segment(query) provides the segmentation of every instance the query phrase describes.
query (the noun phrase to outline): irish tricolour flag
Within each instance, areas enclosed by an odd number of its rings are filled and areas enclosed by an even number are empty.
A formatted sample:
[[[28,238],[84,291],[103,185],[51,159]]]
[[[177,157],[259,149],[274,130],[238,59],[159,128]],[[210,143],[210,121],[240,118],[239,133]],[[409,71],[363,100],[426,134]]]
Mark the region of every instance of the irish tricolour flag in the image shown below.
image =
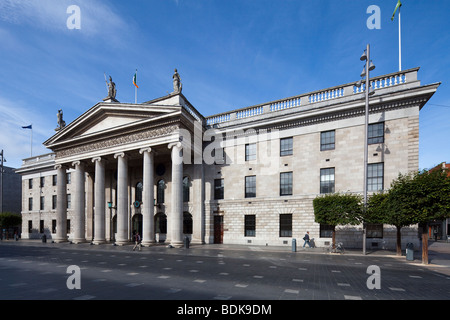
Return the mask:
[[[133,77],[133,84],[137,87],[135,88],[139,88],[137,84],[137,69]]]

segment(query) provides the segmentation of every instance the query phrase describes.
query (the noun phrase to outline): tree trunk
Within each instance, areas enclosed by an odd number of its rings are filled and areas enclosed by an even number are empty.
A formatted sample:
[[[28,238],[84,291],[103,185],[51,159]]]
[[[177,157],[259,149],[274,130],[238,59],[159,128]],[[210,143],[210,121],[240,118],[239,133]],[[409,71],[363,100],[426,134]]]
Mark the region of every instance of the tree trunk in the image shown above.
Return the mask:
[[[396,226],[397,230],[397,237],[396,248],[396,252],[397,256],[401,256],[402,255],[401,242],[401,226]]]
[[[335,232],[336,234],[335,230],[335,226],[333,226],[332,235],[332,250],[334,251],[336,247],[335,240]]]
[[[425,264],[429,264],[428,255],[428,224],[426,223],[423,224],[422,235],[422,263]]]

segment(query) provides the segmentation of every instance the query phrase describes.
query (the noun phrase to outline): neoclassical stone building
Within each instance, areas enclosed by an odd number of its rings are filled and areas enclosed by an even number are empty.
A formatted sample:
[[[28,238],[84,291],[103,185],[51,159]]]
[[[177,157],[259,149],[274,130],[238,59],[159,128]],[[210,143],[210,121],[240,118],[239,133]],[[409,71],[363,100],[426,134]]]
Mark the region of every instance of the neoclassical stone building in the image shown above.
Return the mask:
[[[398,174],[418,169],[419,141],[419,112],[436,91],[440,83],[422,85],[417,78],[418,68],[371,78],[375,94],[370,97],[368,148],[368,178],[364,183],[365,98],[355,82],[275,101],[205,117],[196,110],[182,93],[179,77],[171,94],[141,104],[119,103],[113,95],[98,103],[66,126],[61,126],[55,135],[43,143],[53,152],[46,155],[25,159],[19,171],[23,178],[22,192],[23,238],[36,238],[45,233],[55,241],[91,242],[99,244],[113,241],[120,245],[130,242],[134,230],[141,233],[144,245],[160,242],[181,246],[186,235],[195,243],[223,243],[273,245],[290,245],[293,238],[301,239],[307,230],[318,246],[328,245],[331,235],[329,226],[315,224],[312,200],[318,195],[329,192],[362,192],[366,182],[369,193],[387,189]],[[395,246],[395,230],[385,225],[368,225],[367,230],[367,245],[387,248]],[[360,247],[362,243],[361,228],[342,226],[336,234],[348,247]],[[416,227],[404,231],[405,243],[417,241]]]

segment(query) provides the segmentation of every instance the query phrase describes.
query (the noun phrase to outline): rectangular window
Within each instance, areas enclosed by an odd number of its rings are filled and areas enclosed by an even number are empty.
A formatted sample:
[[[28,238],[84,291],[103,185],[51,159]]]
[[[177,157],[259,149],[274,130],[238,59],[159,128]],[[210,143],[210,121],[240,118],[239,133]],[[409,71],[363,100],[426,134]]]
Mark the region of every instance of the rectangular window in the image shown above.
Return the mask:
[[[384,122],[379,122],[381,123],[369,124],[368,127],[368,144],[372,144],[383,143],[384,141]]]
[[[33,179],[28,179],[28,188],[31,189],[33,188]]]
[[[42,196],[40,198],[40,210],[44,210],[45,208],[45,198],[46,197]]]
[[[28,233],[32,233],[33,227],[32,220],[28,220]]]
[[[367,232],[366,235],[367,238],[383,238],[383,224],[367,224],[366,227]]]
[[[246,144],[245,147],[245,161],[249,161],[256,160],[256,143],[251,143],[253,144]]]
[[[280,173],[280,196],[291,195],[292,195],[292,172],[283,172],[285,173]]]
[[[280,214],[279,217],[280,218],[279,223],[280,228],[279,232],[279,236],[282,237],[292,237],[292,214]]]
[[[224,179],[215,179],[214,182],[214,198],[215,200],[219,200],[224,199]]]
[[[56,221],[54,218],[52,221],[52,233],[56,233],[56,224],[57,226]]]
[[[66,182],[67,184],[71,184],[71,173],[67,173],[66,176]]]
[[[384,170],[384,163],[376,163],[374,164],[368,164],[368,169],[367,167],[368,172],[367,179],[367,189],[369,192],[372,191],[379,191],[383,190],[384,186],[383,184]]]
[[[333,131],[329,131],[321,132],[321,140],[320,149],[321,151],[330,150],[334,150],[335,148],[335,130],[331,130]]]
[[[57,207],[57,195],[53,195],[52,198],[52,208],[54,211]]]
[[[335,190],[335,168],[327,168],[323,169],[320,169],[320,192],[321,194],[328,193],[333,193]]]
[[[67,194],[67,209],[71,209],[71,194]]]
[[[323,238],[332,238],[333,227],[332,225],[320,224],[320,237]]]
[[[245,236],[250,237],[255,237],[256,231],[255,233],[256,225],[256,216],[254,215],[245,215],[245,227],[244,225],[245,231]]]
[[[28,210],[31,211],[33,210],[33,198],[29,197],[31,198],[28,198]]]
[[[71,228],[70,219],[67,219],[66,223],[67,221],[66,226],[67,230],[67,234],[69,234],[71,231],[70,226]]]
[[[43,233],[44,233],[44,220],[40,220],[40,231],[38,232]]]
[[[249,198],[256,197],[256,176],[246,176],[245,179],[245,198]]]
[[[52,178],[52,186],[56,186],[57,184],[57,175],[53,175]]]
[[[40,187],[43,188],[45,184],[45,177],[40,177]]]
[[[291,137],[287,138],[280,139],[280,156],[288,156],[293,154],[293,138]]]

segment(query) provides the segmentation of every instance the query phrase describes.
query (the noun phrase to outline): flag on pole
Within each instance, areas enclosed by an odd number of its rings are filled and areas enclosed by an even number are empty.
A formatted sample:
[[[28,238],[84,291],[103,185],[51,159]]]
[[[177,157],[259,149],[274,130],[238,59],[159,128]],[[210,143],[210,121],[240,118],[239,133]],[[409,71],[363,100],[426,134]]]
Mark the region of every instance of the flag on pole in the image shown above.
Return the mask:
[[[137,87],[135,88],[139,88],[137,84],[137,69],[133,77],[133,84]]]
[[[32,129],[32,125],[27,125],[29,126],[22,126],[23,129]]]
[[[399,10],[402,5],[401,1],[399,0],[398,1],[392,16],[391,19],[391,21],[393,21],[395,16],[396,11]]]

